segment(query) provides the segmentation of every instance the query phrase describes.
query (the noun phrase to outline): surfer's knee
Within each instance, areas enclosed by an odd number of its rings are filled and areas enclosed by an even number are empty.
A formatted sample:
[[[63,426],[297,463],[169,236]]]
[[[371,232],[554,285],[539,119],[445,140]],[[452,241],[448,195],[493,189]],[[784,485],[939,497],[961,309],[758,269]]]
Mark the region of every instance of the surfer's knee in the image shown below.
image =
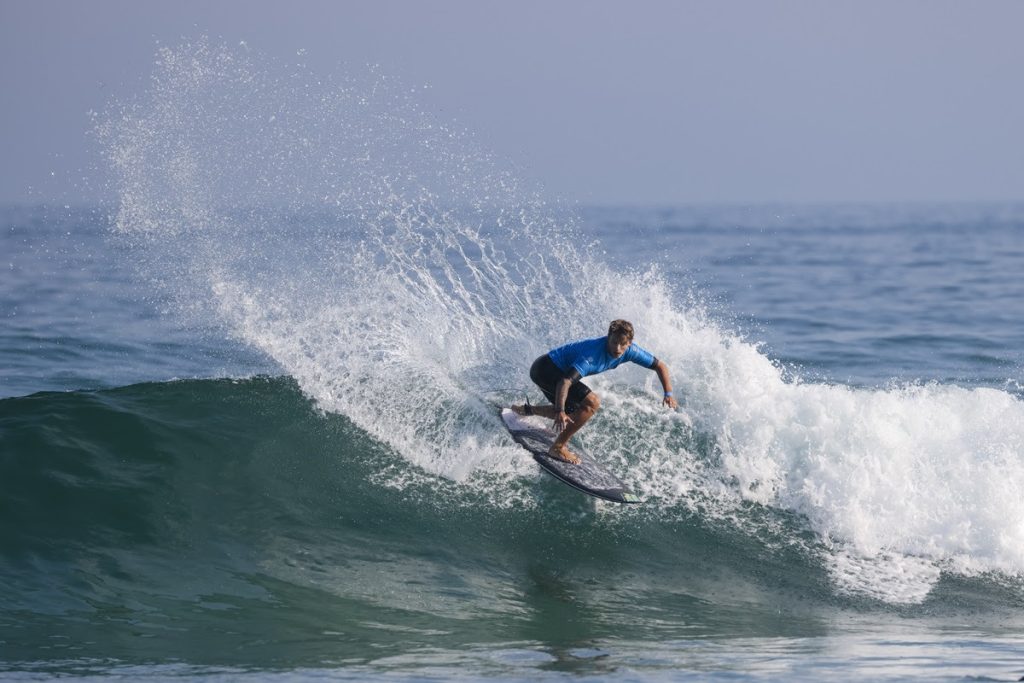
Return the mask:
[[[582,406],[581,407],[592,412],[596,412],[600,406],[600,398],[596,393],[590,392],[582,402]]]

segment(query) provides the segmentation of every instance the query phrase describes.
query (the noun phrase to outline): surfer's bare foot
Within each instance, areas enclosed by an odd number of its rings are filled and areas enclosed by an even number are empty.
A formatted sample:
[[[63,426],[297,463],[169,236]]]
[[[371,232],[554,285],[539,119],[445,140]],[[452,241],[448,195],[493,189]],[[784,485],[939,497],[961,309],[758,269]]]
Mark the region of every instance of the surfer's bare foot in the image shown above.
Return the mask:
[[[548,452],[549,456],[570,464],[580,464],[580,458],[571,452],[563,445],[552,444]]]

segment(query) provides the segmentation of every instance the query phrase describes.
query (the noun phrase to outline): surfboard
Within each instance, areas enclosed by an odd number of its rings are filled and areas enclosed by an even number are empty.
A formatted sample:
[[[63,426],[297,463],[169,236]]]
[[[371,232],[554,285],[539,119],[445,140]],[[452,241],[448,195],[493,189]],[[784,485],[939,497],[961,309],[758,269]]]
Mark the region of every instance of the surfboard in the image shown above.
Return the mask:
[[[502,419],[513,439],[530,452],[544,471],[576,489],[594,497],[618,503],[641,503],[640,498],[593,457],[576,446],[572,449],[583,461],[579,464],[575,465],[550,457],[547,453],[556,436],[553,431],[537,423],[543,418],[519,416],[507,407],[501,411]]]

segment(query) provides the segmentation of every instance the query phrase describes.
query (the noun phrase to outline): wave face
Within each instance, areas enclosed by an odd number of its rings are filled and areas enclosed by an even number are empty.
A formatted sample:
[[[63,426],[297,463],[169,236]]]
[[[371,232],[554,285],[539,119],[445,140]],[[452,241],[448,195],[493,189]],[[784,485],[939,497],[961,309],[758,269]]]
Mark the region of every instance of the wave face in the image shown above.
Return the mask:
[[[828,594],[824,576],[798,554],[766,545],[684,515],[679,521],[653,519],[614,508],[593,508],[550,477],[485,477],[488,488],[421,476],[394,483],[410,469],[403,457],[341,416],[320,412],[291,379],[192,380],[80,393],[47,393],[0,401],[0,516],[4,581],[0,583],[6,661],[92,657],[155,661],[187,652],[189,662],[271,666],[384,656],[426,646],[458,648],[470,631],[476,643],[563,639],[568,642],[615,633],[630,637],[724,629],[758,633],[795,581],[820,596]],[[750,558],[782,565],[790,577],[774,587],[761,587]],[[523,500],[520,505],[494,506],[491,491]],[[679,620],[663,620],[665,600],[679,603]],[[562,628],[573,621],[589,623],[590,635]],[[698,594],[719,593],[712,610]],[[794,630],[816,628],[812,616]],[[763,598],[751,603],[751,588]]]

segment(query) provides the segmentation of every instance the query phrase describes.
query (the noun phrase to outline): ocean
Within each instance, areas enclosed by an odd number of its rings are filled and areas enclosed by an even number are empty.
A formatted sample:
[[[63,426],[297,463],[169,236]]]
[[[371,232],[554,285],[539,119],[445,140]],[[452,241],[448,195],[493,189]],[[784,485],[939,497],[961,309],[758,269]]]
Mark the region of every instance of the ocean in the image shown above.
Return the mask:
[[[1015,681],[1024,676],[1024,280],[1024,204],[582,206],[546,196],[524,173],[493,157],[471,132],[437,121],[408,90],[378,73],[334,80],[233,47],[199,42],[162,50],[142,94],[96,115],[96,140],[113,202],[0,208],[0,679],[293,680],[858,680]],[[527,376],[530,361],[556,344],[602,333],[615,317],[633,321],[639,343],[669,365],[680,409],[664,408],[655,375],[633,365],[588,379],[603,407],[576,438],[639,493],[644,503],[625,507],[588,498],[543,473],[501,428],[499,406],[542,398]]]

